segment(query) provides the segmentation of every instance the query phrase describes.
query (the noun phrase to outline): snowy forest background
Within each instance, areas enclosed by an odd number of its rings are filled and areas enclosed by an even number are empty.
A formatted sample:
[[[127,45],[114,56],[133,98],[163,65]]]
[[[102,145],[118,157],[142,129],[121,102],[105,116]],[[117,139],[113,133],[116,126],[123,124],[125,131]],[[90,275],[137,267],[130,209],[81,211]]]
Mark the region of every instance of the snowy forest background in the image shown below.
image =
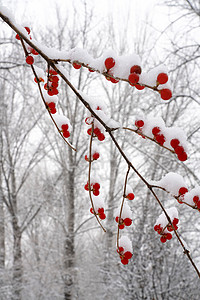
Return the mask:
[[[121,184],[124,180],[126,165],[108,138],[103,145],[101,167],[96,170],[104,183],[102,188],[106,206],[106,219],[104,223],[107,230],[106,234],[102,231],[89,211],[90,203],[83,186],[87,180],[87,164],[84,158],[88,145],[87,128],[83,122],[87,111],[65,84],[61,83],[59,108],[70,120],[73,127],[71,141],[79,151],[75,152],[63,143],[49,120],[41,100],[29,66],[25,62],[22,49],[11,29],[1,21],[0,40],[0,182],[0,300],[53,299],[132,299],[163,300],[184,299],[199,300],[200,286],[198,276],[186,258],[175,237],[163,245],[152,227],[161,212],[159,207],[142,182],[132,172],[129,179],[135,195],[131,207],[133,214],[133,224],[128,232],[133,244],[133,257],[127,267],[121,264],[116,251],[116,236],[117,226],[114,220],[113,209],[118,207],[123,194]],[[132,122],[134,116],[140,113],[158,115],[163,118],[167,126],[179,126],[187,133],[189,147],[189,160],[183,163],[177,160],[176,157],[157,145],[132,134],[119,131],[116,135],[122,146],[129,154],[138,170],[148,179],[158,180],[167,173],[176,172],[182,175],[190,188],[200,185],[199,173],[200,165],[200,87],[199,83],[200,45],[200,2],[196,0],[178,0],[154,1],[155,6],[147,9],[144,21],[140,19],[139,10],[132,15],[133,1],[118,1],[126,8],[118,15],[111,12],[105,15],[95,7],[96,2],[87,0],[68,1],[68,10],[54,1],[51,8],[54,13],[52,24],[45,25],[45,17],[40,25],[32,19],[26,19],[26,13],[22,14],[27,1],[0,1],[0,5],[5,5],[18,14],[19,22],[31,27],[35,38],[47,46],[62,50],[77,47],[85,49],[95,57],[100,56],[104,50],[110,48],[120,55],[134,52],[140,55],[143,67],[146,71],[162,63],[168,67],[173,89],[173,99],[167,103],[161,101],[159,96],[151,91],[137,91],[123,81],[114,86],[97,73],[91,73],[84,69],[76,70],[69,64],[65,66],[74,85],[80,90],[94,97],[102,98],[108,106],[111,117],[126,126]],[[173,203],[178,209],[180,218],[179,234],[183,239],[198,267],[200,267],[200,213],[180,204],[161,191],[159,195],[166,209]],[[37,60],[38,66],[44,66],[42,60]],[[163,26],[162,19],[169,22]]]

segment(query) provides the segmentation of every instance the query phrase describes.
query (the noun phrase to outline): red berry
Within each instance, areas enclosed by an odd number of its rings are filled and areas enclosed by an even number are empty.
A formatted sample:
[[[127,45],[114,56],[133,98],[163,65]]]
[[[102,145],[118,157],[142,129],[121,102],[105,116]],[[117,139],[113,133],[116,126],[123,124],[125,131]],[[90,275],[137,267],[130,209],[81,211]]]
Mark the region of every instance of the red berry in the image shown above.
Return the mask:
[[[115,60],[111,57],[110,57],[106,59],[105,62],[105,66],[107,70],[108,70],[115,66]]]
[[[87,131],[88,135],[91,135],[92,132],[92,128],[89,128]]]
[[[63,136],[66,138],[68,138],[70,135],[69,131],[63,131]]]
[[[188,189],[185,187],[181,187],[179,190],[179,195],[183,195],[188,192]]]
[[[74,61],[73,66],[75,69],[80,69],[81,67],[81,65],[77,63],[76,64]]]
[[[103,212],[102,214],[99,214],[99,218],[102,220],[103,220],[107,217],[106,216]]]
[[[93,186],[93,187],[95,190],[99,190],[100,188],[100,184],[99,183],[95,183]]]
[[[69,127],[68,124],[63,124],[61,127],[63,131],[67,131]]]
[[[97,126],[95,129],[94,127],[93,133],[97,136],[101,134],[101,132],[99,128]]]
[[[104,212],[104,208],[99,208],[98,211],[99,214],[103,214]]]
[[[84,187],[85,190],[89,191],[89,184],[87,183]]]
[[[142,71],[140,66],[139,65],[135,65],[131,67],[130,72],[131,73],[141,74]]]
[[[56,108],[52,108],[51,110],[50,108],[50,113],[53,114],[57,113],[56,112]]]
[[[14,37],[18,40],[20,40],[20,36],[18,34]]]
[[[119,218],[118,215],[115,219],[116,222],[119,223]]]
[[[137,88],[135,89],[142,90],[146,87],[139,84],[138,84],[133,85]]]
[[[179,145],[180,141],[177,139],[173,139],[170,141],[170,145],[174,148],[175,148]]]
[[[122,258],[121,261],[122,264],[127,265],[128,263],[128,259],[126,258]]]
[[[165,141],[165,138],[163,134],[159,134],[161,135],[156,135],[155,138],[157,142],[161,145],[163,145]]]
[[[123,224],[119,224],[121,225],[118,225],[120,230],[124,229],[125,225]]]
[[[133,255],[130,251],[126,251],[124,254],[124,258],[129,259],[131,259]]]
[[[172,239],[172,234],[171,233],[167,233],[166,236],[167,239],[170,240]]]
[[[196,205],[198,203],[200,199],[199,200],[199,196],[195,196],[193,197],[193,201]]]
[[[94,70],[90,69],[87,70],[90,72],[96,72]]]
[[[110,81],[113,83],[118,83],[120,81],[114,78],[110,77]]]
[[[172,221],[173,225],[177,225],[179,221],[179,219],[178,218],[174,218],[173,223]]]
[[[34,62],[34,58],[30,55],[29,54],[26,58],[26,63],[30,65],[32,65]]]
[[[165,73],[160,73],[157,77],[157,82],[160,84],[165,84],[168,80],[168,75]]]
[[[183,153],[184,152],[184,148],[181,146],[176,146],[178,147],[174,147],[176,148],[174,149],[176,154],[179,155]]]
[[[141,127],[145,126],[144,125],[144,121],[142,120],[136,120],[135,122],[135,126],[140,128]]]
[[[38,55],[39,54],[35,49],[31,48],[30,50],[33,55]]]
[[[171,90],[167,89],[163,89],[159,91],[162,99],[164,100],[168,100],[172,97],[172,93]]]
[[[138,75],[135,73],[131,73],[128,78],[128,79],[131,84],[135,84],[138,83],[139,79],[139,75]]]
[[[158,135],[156,134],[160,133],[160,128],[158,127],[154,127],[152,130],[153,135]]]
[[[54,109],[55,107],[55,103],[53,102],[51,102],[47,104],[50,109]]]
[[[125,226],[130,226],[132,224],[132,220],[129,218],[125,218],[124,221]]]
[[[95,152],[93,155],[93,159],[96,160],[100,157],[99,153]]]
[[[186,161],[187,159],[187,154],[184,152],[178,155],[178,159],[181,161]]]
[[[98,140],[101,141],[103,141],[105,138],[104,134],[102,133],[101,132],[98,136]]]
[[[164,243],[167,241],[166,235],[162,235],[164,236],[161,236],[160,240],[163,244]]]
[[[117,250],[118,253],[123,253],[124,252],[124,248],[123,247],[119,247]]]
[[[93,209],[94,208],[90,208],[90,212],[93,214],[94,214]]]
[[[126,197],[127,199],[132,200],[133,200],[135,196],[134,195],[133,193],[129,193]]]
[[[30,33],[30,28],[28,27],[24,27],[28,33],[29,35]]]
[[[93,194],[96,196],[98,196],[100,194],[99,190],[93,190]]]

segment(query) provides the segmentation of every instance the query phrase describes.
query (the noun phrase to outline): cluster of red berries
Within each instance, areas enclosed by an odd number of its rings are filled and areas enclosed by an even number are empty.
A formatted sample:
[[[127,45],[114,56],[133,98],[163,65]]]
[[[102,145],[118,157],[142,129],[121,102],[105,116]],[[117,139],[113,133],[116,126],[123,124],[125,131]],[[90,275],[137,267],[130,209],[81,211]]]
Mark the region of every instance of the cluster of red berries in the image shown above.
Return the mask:
[[[56,71],[51,69],[50,68],[49,73],[48,82],[44,84],[44,89],[47,90],[49,96],[57,95],[58,93],[58,88],[57,90],[58,86],[59,78],[57,75],[58,75]]]
[[[97,137],[99,141],[103,141],[105,138],[105,136],[104,135],[98,127],[96,127],[95,129],[94,127],[93,134],[93,135]],[[91,135],[92,133],[92,127],[87,130],[88,135]]]
[[[198,195],[197,195],[193,197],[193,202],[194,202],[196,207],[197,207],[198,210],[200,210],[200,199]]]
[[[99,209],[98,207],[97,213],[95,210],[95,215],[98,215],[101,220],[104,220],[106,217],[104,210],[103,206],[102,208],[101,206]],[[90,211],[93,215],[94,213],[93,208],[90,208]]]
[[[159,92],[161,96],[162,99],[164,100],[168,100],[172,97],[172,93],[170,89],[165,88],[160,90],[159,91]],[[157,77],[157,86],[161,84],[163,84],[167,83],[168,79],[168,75],[165,73],[159,73]]]
[[[179,220],[178,218],[174,218],[172,222],[173,226],[170,224],[169,223],[163,228],[161,224],[157,224],[154,226],[154,230],[160,235],[161,235],[160,241],[163,243],[164,243],[168,240],[171,240],[172,238],[172,234],[169,232],[173,231],[173,229],[174,226],[174,229],[177,230],[178,228],[177,223],[178,225]]]
[[[153,136],[154,134],[154,140],[155,138],[156,142],[162,146],[163,146],[164,142],[165,144],[166,139],[164,135],[162,133],[160,128],[158,127],[153,127],[152,132]]]
[[[187,155],[185,151],[183,146],[181,146],[180,141],[177,139],[172,139],[170,142],[170,144],[174,150],[177,155],[177,156],[180,161],[184,161],[187,160]]]
[[[130,226],[132,224],[132,220],[129,218],[124,218],[126,219],[121,218],[120,219],[118,215],[115,219],[118,224],[119,228],[120,229],[124,229],[125,226]]]
[[[101,155],[97,152],[94,152],[92,155],[92,161],[97,160],[100,156]],[[89,158],[86,154],[85,156],[85,160],[89,162]]]
[[[113,75],[111,70],[115,65],[115,61],[112,57],[108,57],[105,61],[104,63],[106,68],[106,70],[109,75]],[[112,82],[113,83],[117,83],[120,81],[116,79],[108,76],[106,76],[106,78],[107,80]]]
[[[68,124],[64,124],[61,126],[62,132],[64,137],[66,138],[70,137],[69,126]]]
[[[187,160],[187,155],[184,148],[180,143],[180,141],[176,138],[172,139],[171,138],[170,144],[177,156],[180,161],[184,161]],[[158,126],[154,126],[152,129],[152,133],[156,142],[162,146],[163,146],[166,141],[166,138],[162,132],[161,128]],[[140,119],[137,119],[135,122],[135,126],[138,128],[140,136],[141,134],[142,136],[142,130],[144,126],[144,120]]]
[[[29,53],[26,57],[26,63],[30,65],[32,65],[34,63],[34,59],[32,55],[29,54],[38,55],[38,52],[34,49],[32,47],[28,46],[28,49],[27,49]],[[30,28],[28,27],[24,27],[28,33],[31,40],[30,32]],[[21,40],[20,36],[18,34],[14,37],[18,40]]]
[[[97,182],[93,183],[91,183],[90,186],[91,186],[91,190],[95,196],[98,196],[100,193],[99,188],[100,190],[100,184]],[[87,183],[84,188],[85,188],[86,191],[89,191],[89,184],[87,181]]]
[[[127,265],[129,261],[129,259],[131,259],[133,255],[130,251],[125,251],[123,247],[119,247],[117,250],[118,253],[120,257],[121,261],[122,264]]]
[[[141,74],[142,70],[140,66],[139,65],[135,65],[130,68],[130,74],[128,78],[130,85],[135,86],[138,90],[142,90],[146,87],[139,84],[138,83],[140,78],[139,75]]]

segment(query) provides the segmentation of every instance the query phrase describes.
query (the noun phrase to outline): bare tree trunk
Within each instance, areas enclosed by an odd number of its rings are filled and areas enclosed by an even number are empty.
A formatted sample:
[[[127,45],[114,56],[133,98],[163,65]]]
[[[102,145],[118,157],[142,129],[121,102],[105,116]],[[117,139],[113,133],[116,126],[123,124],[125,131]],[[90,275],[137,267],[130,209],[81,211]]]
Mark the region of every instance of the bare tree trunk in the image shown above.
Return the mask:
[[[16,216],[13,216],[12,224],[14,241],[13,252],[13,286],[12,299],[15,300],[21,300],[22,298],[23,275],[22,253],[21,248],[21,232],[19,227],[18,224]]]
[[[69,300],[73,299],[73,288],[75,279],[74,277],[75,255],[74,234],[75,212],[75,208],[74,181],[74,177],[73,158],[72,151],[70,148],[68,152],[69,153],[70,159],[69,158],[70,166],[69,171],[66,173],[65,178],[66,185],[67,189],[66,193],[68,202],[67,213],[67,224],[68,232],[65,239],[64,248],[64,298],[65,300]]]

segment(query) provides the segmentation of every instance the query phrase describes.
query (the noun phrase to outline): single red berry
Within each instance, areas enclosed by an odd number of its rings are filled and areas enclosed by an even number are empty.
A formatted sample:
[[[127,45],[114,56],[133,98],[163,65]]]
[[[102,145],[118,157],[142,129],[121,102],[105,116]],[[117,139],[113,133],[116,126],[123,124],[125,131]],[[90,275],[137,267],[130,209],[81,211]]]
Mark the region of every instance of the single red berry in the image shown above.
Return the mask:
[[[92,132],[92,128],[89,128],[87,131],[88,135],[91,135]]]
[[[73,62],[75,63],[72,64],[75,69],[80,69],[81,68],[81,64]]]
[[[49,70],[49,74],[54,75],[52,76],[57,75],[59,74],[55,71],[56,70],[51,69]],[[47,71],[48,73],[48,70]]]
[[[18,40],[20,40],[20,36],[18,34],[14,37]]]
[[[30,28],[28,27],[24,27],[28,33],[29,35],[30,33]]]
[[[124,224],[120,224],[118,225],[120,230],[124,229],[125,225]]]
[[[26,63],[30,65],[32,65],[34,62],[34,58],[30,55],[29,54],[26,58]]]
[[[120,81],[114,78],[110,77],[110,81],[113,83],[118,83]]]
[[[200,201],[199,196],[194,196],[193,198],[193,202],[196,204]]]
[[[167,230],[171,232],[172,230],[173,232],[173,229],[171,225],[169,223],[167,226]]]
[[[105,138],[104,134],[102,133],[101,132],[98,136],[98,140],[101,141],[103,141]]]
[[[90,72],[96,72],[94,70],[90,69],[87,70]]]
[[[118,253],[123,253],[124,252],[124,248],[123,247],[119,247],[117,250]]]
[[[172,97],[172,93],[171,90],[167,89],[163,89],[159,91],[160,94],[162,99],[164,100],[168,100]]]
[[[97,152],[96,151],[93,155],[93,159],[96,160],[100,157],[99,153]]]
[[[135,65],[131,67],[130,72],[131,73],[141,74],[142,71],[140,66],[139,65]]]
[[[135,89],[142,90],[146,87],[145,86],[138,84],[133,85],[137,88]]]
[[[88,161],[89,161],[89,157],[88,159],[87,155],[85,155],[85,160]]]
[[[179,190],[179,195],[183,195],[188,192],[188,189],[185,187],[181,187]]]
[[[138,75],[135,73],[131,73],[128,78],[129,82],[132,84],[137,84],[139,80],[139,75]]]
[[[56,108],[52,108],[51,110],[50,108],[50,113],[53,114],[57,113],[56,112]]]
[[[160,73],[157,77],[157,82],[160,84],[165,84],[168,80],[168,75],[165,73]]]
[[[119,223],[119,218],[118,215],[115,219],[116,222]]]
[[[160,133],[160,128],[158,127],[154,127],[152,130],[153,135],[156,135]]]
[[[134,195],[133,193],[129,193],[126,197],[127,199],[132,200],[133,200],[135,196]]]
[[[69,131],[65,130],[67,131],[63,131],[63,136],[66,138],[68,138],[70,135]]]
[[[178,154],[178,159],[181,161],[186,161],[187,160],[187,156],[186,152],[182,152],[181,154]]]
[[[99,183],[95,183],[93,186],[93,187],[95,190],[99,190],[100,188],[100,184]]]
[[[99,214],[103,214],[104,212],[104,208],[99,208],[98,211]]]
[[[123,258],[122,257],[121,262],[123,265],[127,265],[128,263],[128,259],[127,258]]]
[[[172,239],[172,234],[171,233],[167,233],[166,236],[167,239],[170,240]]]
[[[125,226],[130,226],[132,224],[132,220],[129,218],[125,218],[124,221]]]
[[[69,127],[68,124],[63,124],[61,127],[63,131],[67,131]]]
[[[39,54],[35,49],[31,48],[31,50],[30,50],[33,55],[38,55]]]
[[[115,65],[115,60],[111,57],[110,57],[106,59],[104,64],[105,64],[106,69],[108,70],[114,67]]]
[[[93,209],[94,208],[90,208],[90,212],[93,214],[94,214]]]
[[[163,145],[165,141],[165,138],[163,134],[159,134],[155,136],[156,141],[161,145]]]
[[[51,86],[53,87],[51,88],[57,88],[58,86],[58,82],[52,82]]]
[[[53,102],[51,102],[47,104],[50,109],[54,109],[55,107],[55,103]]]
[[[100,194],[99,190],[93,189],[93,192],[94,196],[98,196]]]
[[[177,148],[176,146],[174,150],[177,155],[179,155],[183,153],[184,152],[184,148],[181,146],[177,146]]]
[[[135,126],[140,128],[144,126],[144,121],[142,120],[136,120],[135,122]]]
[[[106,216],[103,212],[102,214],[99,214],[99,218],[102,220],[103,220],[107,217]]]
[[[161,236],[160,240],[163,244],[164,243],[167,241],[166,235],[162,235],[164,236]]]
[[[174,148],[175,148],[179,145],[180,141],[177,139],[173,139],[170,141],[170,145]]]
[[[85,190],[89,191],[89,184],[87,183],[84,187]]]
[[[133,255],[130,251],[126,251],[124,254],[124,258],[129,259],[131,259]]]
[[[173,223],[172,221],[173,225],[177,225],[179,221],[179,219],[178,218],[174,218]]]

